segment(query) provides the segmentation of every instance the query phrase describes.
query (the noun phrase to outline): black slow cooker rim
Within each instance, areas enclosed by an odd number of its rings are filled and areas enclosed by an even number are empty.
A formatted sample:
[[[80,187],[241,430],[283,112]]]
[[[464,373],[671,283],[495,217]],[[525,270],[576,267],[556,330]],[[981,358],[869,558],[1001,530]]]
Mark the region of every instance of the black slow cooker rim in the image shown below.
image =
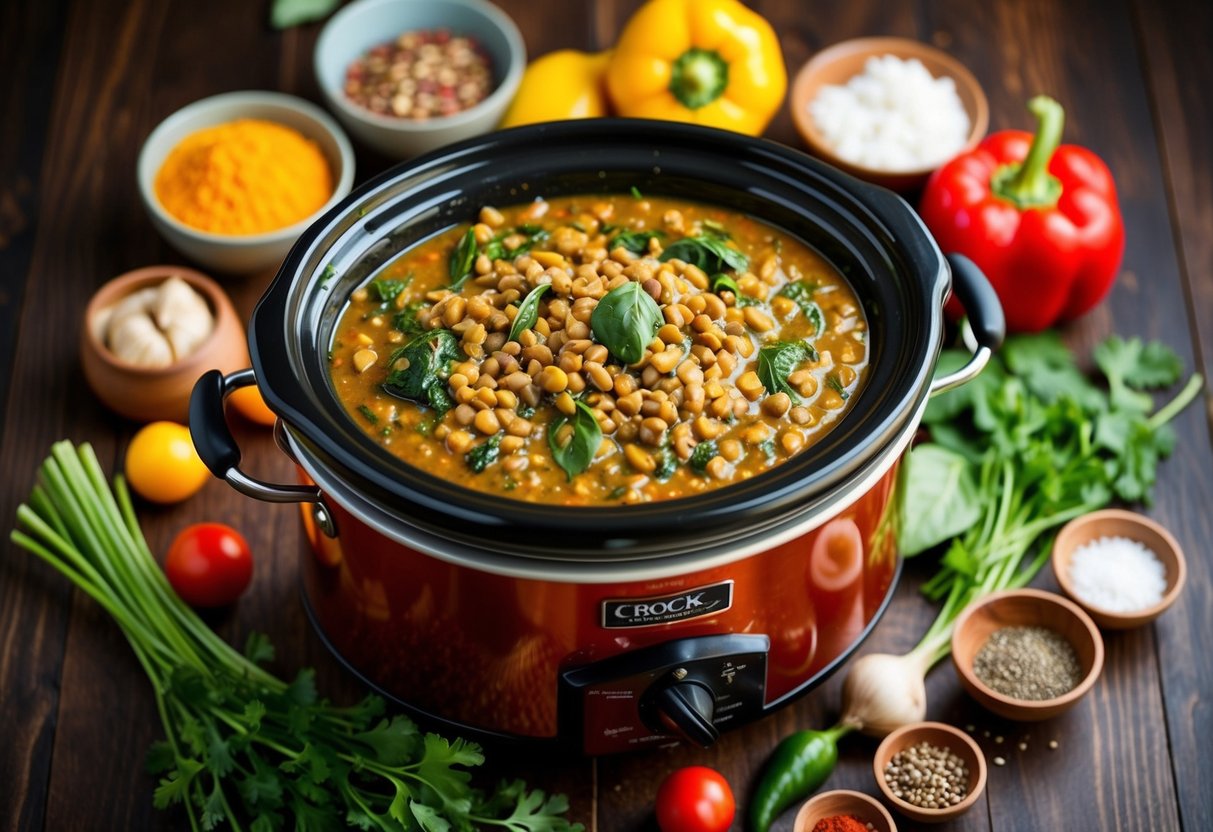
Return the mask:
[[[296,243],[254,312],[249,331],[251,360],[266,402],[353,487],[426,527],[536,541],[539,548],[552,541],[568,552],[570,535],[576,535],[588,557],[608,555],[635,540],[674,533],[691,545],[697,532],[718,533],[723,527],[769,520],[840,484],[912,419],[924,397],[942,337],[941,305],[949,284],[949,272],[938,248],[908,205],[890,192],[863,183],[799,152],[769,141],[692,125],[619,119],[526,126],[476,138],[394,167],[365,183],[311,226]],[[537,147],[553,166],[560,152],[593,155],[583,172],[616,167],[637,171],[650,164],[647,187],[661,193],[660,182],[685,182],[668,173],[684,158],[689,166],[709,159],[721,166],[694,174],[708,184],[774,208],[812,193],[821,204],[864,222],[851,229],[829,229],[832,241],[845,233],[870,237],[902,278],[917,281],[918,290],[904,308],[876,309],[885,332],[901,332],[901,343],[874,343],[875,360],[858,408],[811,450],[749,481],[684,499],[617,507],[553,507],[465,489],[394,458],[375,443],[350,418],[329,387],[321,342],[325,315],[341,309],[353,287],[333,278],[330,255],[342,245],[357,249],[356,263],[371,259],[407,200],[397,194],[382,205],[375,203],[397,183],[416,181],[406,194],[447,187],[447,202],[462,199],[462,222],[480,207],[475,190],[488,191],[492,165],[503,160],[534,166]],[[524,184],[539,171],[503,176],[527,194]]]

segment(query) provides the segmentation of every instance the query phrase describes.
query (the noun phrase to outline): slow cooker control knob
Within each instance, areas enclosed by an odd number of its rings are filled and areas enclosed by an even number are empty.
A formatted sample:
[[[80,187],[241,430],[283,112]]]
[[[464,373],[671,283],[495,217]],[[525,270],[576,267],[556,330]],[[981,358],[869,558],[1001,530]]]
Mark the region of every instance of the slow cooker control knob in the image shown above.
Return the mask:
[[[713,723],[715,696],[707,686],[695,681],[688,680],[675,682],[660,688],[650,694],[650,712],[654,717],[660,729],[702,747],[708,747],[718,738],[719,732]]]

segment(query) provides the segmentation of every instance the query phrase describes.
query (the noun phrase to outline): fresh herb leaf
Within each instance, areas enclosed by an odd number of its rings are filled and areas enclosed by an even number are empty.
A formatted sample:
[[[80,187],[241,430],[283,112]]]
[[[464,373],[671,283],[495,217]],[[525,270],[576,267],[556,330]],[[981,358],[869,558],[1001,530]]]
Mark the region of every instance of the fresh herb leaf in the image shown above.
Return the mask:
[[[741,298],[740,291],[736,282],[733,277],[723,272],[715,273],[711,278],[711,291],[718,294],[723,290],[731,291],[736,298]]]
[[[707,218],[700,222],[701,227],[724,239],[731,239],[731,236],[722,223],[713,219]]]
[[[776,458],[776,447],[774,437],[765,440],[758,444],[757,448],[763,455],[768,464],[773,464]]]
[[[451,253],[449,262],[450,290],[459,291],[473,272],[477,254],[477,248],[474,230],[470,227]]]
[[[615,288],[601,298],[591,315],[590,326],[596,340],[605,346],[614,357],[625,364],[634,364],[640,360],[663,320],[659,306],[636,281],[630,281]]]
[[[975,466],[964,456],[934,444],[924,444],[913,449],[903,464],[908,468],[904,475],[914,486],[905,491],[903,509],[908,521],[900,536],[900,548],[903,556],[910,557],[963,533],[979,520],[985,505],[974,475]]]
[[[689,460],[689,464],[693,471],[701,475],[706,473],[706,468],[711,459],[718,455],[718,448],[715,440],[706,440],[697,444],[694,449]]]
[[[665,482],[669,480],[677,470],[678,462],[677,456],[668,448],[663,448],[657,453],[656,466],[652,476],[659,482]]]
[[[803,279],[787,283],[777,294],[788,298],[794,302],[814,327],[814,335],[821,335],[825,330],[824,316],[820,307],[813,299],[814,292],[821,287],[817,284]]]
[[[320,20],[332,13],[339,4],[339,0],[274,0],[271,10],[270,22],[274,29],[284,29],[311,22]]]
[[[383,386],[384,390],[392,395],[432,407],[439,414],[445,413],[453,405],[446,387],[446,379],[450,362],[464,359],[457,337],[449,330],[437,329],[423,333],[395,351],[389,359],[388,366],[395,369],[400,359],[405,359],[404,366],[390,371]]]
[[[262,665],[273,660],[275,655],[273,645],[265,634],[254,631],[249,634],[244,650],[244,656],[252,663]]]
[[[676,259],[695,265],[706,273],[711,274],[723,271],[727,268],[742,273],[748,268],[749,260],[745,254],[729,245],[725,239],[716,235],[706,233],[696,236],[684,237],[664,249],[659,259],[663,262]]]
[[[1175,383],[1182,371],[1182,365],[1177,355],[1163,344],[1156,342],[1144,345],[1139,337],[1126,340],[1113,335],[1095,348],[1093,358],[1108,380],[1111,404],[1147,413],[1153,406],[1152,398],[1147,394],[1136,391],[1146,388],[1167,386]]]
[[[569,480],[586,469],[593,461],[602,440],[602,431],[592,409],[578,399],[575,403],[576,410],[571,419],[562,413],[557,415],[550,423],[547,433],[549,447],[554,460],[566,473]],[[562,444],[562,431],[566,424],[572,425],[572,436]]]
[[[366,421],[372,425],[377,424],[379,420],[378,417],[367,405],[363,404],[358,406],[357,411],[363,416]]]
[[[547,240],[551,234],[540,226],[534,225],[520,225],[513,229],[508,229],[498,232],[485,246],[481,252],[491,260],[512,260],[529,252],[537,245]],[[508,249],[505,245],[505,239],[514,235],[523,235],[526,239],[513,249]]]
[[[498,460],[500,443],[502,436],[500,432],[490,437],[484,442],[468,451],[464,456],[465,462],[473,473],[481,473],[490,465]]]
[[[426,331],[418,319],[419,314],[422,309],[429,305],[425,300],[417,300],[409,303],[393,318],[393,327],[410,338],[421,334]]]
[[[519,305],[517,313],[512,323],[508,337],[509,341],[517,341],[522,332],[533,327],[538,320],[538,308],[540,300],[543,294],[551,289],[551,284],[540,284],[530,291]]]
[[[1048,403],[1062,396],[1068,396],[1086,409],[1098,409],[1104,405],[1105,398],[1077,367],[1074,358],[1057,333],[1050,331],[1038,334],[1024,335],[1008,340],[1002,349],[1001,356],[1008,369],[1018,376],[1031,392]]]
[[[337,272],[336,266],[331,262],[324,267],[320,277],[320,283],[322,286],[327,284],[330,280],[336,276]]]
[[[633,185],[630,189],[630,192],[633,198],[637,200],[642,200],[643,196],[641,192],[637,187]]]
[[[827,375],[826,382],[828,387],[838,393],[842,400],[846,401],[850,395],[836,374],[832,373]]]
[[[609,252],[621,247],[635,254],[640,255],[646,254],[649,250],[648,245],[650,239],[666,237],[665,232],[657,229],[627,230],[618,234],[610,240],[607,247]]]
[[[808,342],[798,341],[781,341],[762,345],[759,350],[757,372],[759,379],[769,394],[784,392],[794,401],[800,401],[799,394],[788,381],[788,377],[801,363],[818,358],[816,351]]]
[[[377,279],[368,284],[368,294],[384,304],[392,303],[408,284],[405,280],[385,279]]]

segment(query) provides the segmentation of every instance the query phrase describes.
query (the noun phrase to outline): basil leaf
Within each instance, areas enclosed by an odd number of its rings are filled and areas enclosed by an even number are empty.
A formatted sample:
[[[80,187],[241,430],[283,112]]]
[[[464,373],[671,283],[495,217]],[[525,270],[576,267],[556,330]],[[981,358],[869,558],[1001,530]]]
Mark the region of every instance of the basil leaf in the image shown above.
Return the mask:
[[[475,473],[481,473],[491,464],[496,461],[499,455],[499,446],[502,436],[501,432],[492,436],[485,442],[467,452],[464,457],[466,465]]]
[[[712,234],[702,234],[698,236],[685,237],[665,248],[659,259],[663,262],[673,259],[679,259],[695,265],[709,274],[721,272],[728,268],[738,272],[743,272],[748,268],[749,260],[747,256],[738,250],[729,246],[723,237]]]
[[[550,423],[547,433],[548,443],[554,460],[566,473],[569,480],[586,469],[592,462],[602,441],[602,433],[601,428],[591,408],[582,401],[576,400],[576,412],[571,418],[559,413]],[[571,420],[574,434],[563,447],[559,441],[560,432]]]
[[[606,347],[614,357],[626,364],[633,364],[643,357],[645,348],[652,340],[663,319],[659,306],[643,289],[638,282],[630,281],[608,292],[599,302],[592,313],[590,324],[595,339]]]
[[[404,368],[390,371],[382,388],[389,394],[430,406],[441,415],[454,406],[446,387],[446,375],[450,362],[464,359],[457,337],[449,330],[437,329],[421,334],[392,353],[388,363],[391,368],[402,358],[408,361]]]
[[[457,291],[461,288],[473,271],[477,254],[477,250],[474,230],[470,227],[450,255],[449,270],[451,283],[450,287],[452,291]]]
[[[814,326],[814,335],[821,335],[824,331],[824,316],[820,307],[813,299],[813,294],[820,286],[805,280],[799,280],[786,284],[777,294],[788,298],[795,302],[805,316]]]
[[[718,294],[722,290],[727,290],[732,292],[735,296],[740,297],[740,292],[736,282],[730,275],[720,272],[711,277],[711,291]]]
[[[635,254],[640,255],[647,253],[649,240],[655,238],[662,238],[667,235],[661,230],[632,230],[619,233],[608,242],[608,252],[618,247],[622,247]]]
[[[516,341],[524,331],[533,327],[538,319],[538,305],[542,295],[551,288],[551,284],[541,284],[530,291],[519,306],[518,312],[513,321],[508,337],[509,341]]]
[[[789,342],[775,342],[762,346],[759,351],[757,367],[757,373],[761,382],[769,394],[783,392],[789,395],[793,401],[800,401],[799,393],[788,383],[788,377],[799,364],[807,360],[815,360],[817,356],[815,349],[804,341],[791,341]]]
[[[689,464],[694,471],[700,474],[705,474],[707,463],[718,454],[717,443],[713,440],[705,440],[696,445],[689,460]]]

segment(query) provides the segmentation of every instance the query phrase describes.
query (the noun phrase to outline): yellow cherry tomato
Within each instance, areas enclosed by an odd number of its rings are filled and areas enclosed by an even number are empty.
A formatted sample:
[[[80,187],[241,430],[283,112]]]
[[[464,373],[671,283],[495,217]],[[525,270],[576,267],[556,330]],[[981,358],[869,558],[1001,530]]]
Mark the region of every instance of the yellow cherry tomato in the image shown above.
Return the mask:
[[[593,54],[570,50],[560,50],[543,56],[528,65],[516,94],[501,124],[502,128],[541,122],[600,117],[607,114],[607,107],[604,76],[610,55],[610,51]]]
[[[188,428],[172,422],[162,421],[148,424],[135,435],[128,447],[125,459],[125,476],[132,489],[147,500],[163,504],[175,503],[186,499],[199,491],[211,475],[209,471],[196,453]]]
[[[267,406],[256,385],[251,385],[237,390],[228,397],[228,401],[247,419],[258,424],[269,426],[273,426],[277,418],[276,414]]]

